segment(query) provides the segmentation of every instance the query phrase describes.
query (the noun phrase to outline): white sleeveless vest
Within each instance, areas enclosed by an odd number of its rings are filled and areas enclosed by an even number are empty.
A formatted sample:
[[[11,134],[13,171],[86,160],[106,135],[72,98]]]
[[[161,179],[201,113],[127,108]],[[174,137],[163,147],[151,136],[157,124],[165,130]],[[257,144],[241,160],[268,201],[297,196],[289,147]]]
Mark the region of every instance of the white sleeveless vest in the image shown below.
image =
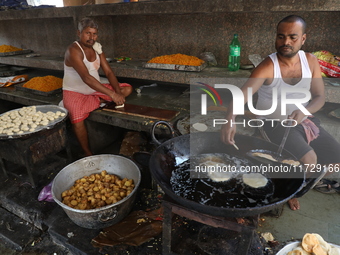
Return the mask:
[[[292,112],[299,108],[294,104],[287,104],[286,111],[286,115],[281,115],[281,92],[283,88],[288,91],[292,88],[297,88],[306,90],[310,91],[312,76],[306,56],[304,51],[301,50],[297,53],[299,54],[302,70],[302,78],[297,84],[293,85],[288,84],[283,81],[279,64],[278,62],[277,53],[274,53],[269,56],[273,62],[274,66],[274,77],[273,82],[269,85],[262,85],[258,92],[258,99],[256,107],[257,110],[266,110],[270,109],[272,105],[273,95],[273,90],[277,90],[277,95],[278,103],[275,111],[271,115],[258,116],[258,118],[263,119],[277,119],[282,120],[286,119]],[[303,93],[298,93],[293,91],[286,93],[286,99],[304,98],[306,95]],[[305,107],[308,103],[308,102],[303,104]]]
[[[76,92],[87,95],[97,92],[96,91],[83,82],[82,78],[80,76],[74,68],[67,66],[64,62],[64,69],[63,86],[63,90],[67,90]],[[88,70],[90,74],[91,75],[99,81],[100,81],[98,70],[100,67],[100,59],[98,54],[96,52],[96,60],[92,62],[88,61],[87,59],[84,51],[77,41],[75,43],[79,46],[82,51],[84,56],[83,61]]]

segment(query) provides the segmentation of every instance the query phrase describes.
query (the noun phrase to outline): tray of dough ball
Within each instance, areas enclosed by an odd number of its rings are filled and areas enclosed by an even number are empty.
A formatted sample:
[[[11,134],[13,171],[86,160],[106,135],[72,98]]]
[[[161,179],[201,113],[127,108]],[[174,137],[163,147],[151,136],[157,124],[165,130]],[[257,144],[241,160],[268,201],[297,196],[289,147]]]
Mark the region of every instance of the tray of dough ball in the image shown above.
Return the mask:
[[[49,129],[53,128],[58,123],[65,120],[69,112],[64,108],[59,106],[53,105],[39,105],[37,106],[28,106],[6,112],[0,115],[0,139],[18,138],[36,133],[42,130]]]

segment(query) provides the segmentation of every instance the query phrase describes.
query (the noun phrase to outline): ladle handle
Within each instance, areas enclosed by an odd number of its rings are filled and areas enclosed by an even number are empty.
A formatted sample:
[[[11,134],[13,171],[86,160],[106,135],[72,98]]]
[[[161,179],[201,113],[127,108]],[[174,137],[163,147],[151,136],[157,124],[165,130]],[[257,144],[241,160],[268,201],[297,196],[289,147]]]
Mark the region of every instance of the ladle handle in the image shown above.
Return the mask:
[[[152,139],[157,145],[161,145],[161,141],[160,143],[157,138],[155,136],[155,131],[156,127],[160,124],[164,124],[165,125],[170,129],[172,138],[176,137],[175,136],[175,131],[171,124],[165,121],[157,121],[159,122],[155,122],[152,127],[151,133]]]
[[[283,148],[286,142],[289,132],[291,127],[286,127],[286,129],[283,136],[281,143],[277,152],[278,156],[280,157],[282,154]],[[292,121],[289,121],[290,126],[292,126]]]

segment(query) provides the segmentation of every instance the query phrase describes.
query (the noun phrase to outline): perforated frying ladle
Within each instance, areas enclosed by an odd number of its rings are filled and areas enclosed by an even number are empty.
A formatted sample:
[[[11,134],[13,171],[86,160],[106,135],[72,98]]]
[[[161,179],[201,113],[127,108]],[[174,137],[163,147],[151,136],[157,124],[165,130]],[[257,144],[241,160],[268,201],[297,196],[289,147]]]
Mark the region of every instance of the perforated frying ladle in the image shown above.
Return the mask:
[[[277,159],[282,156],[282,154],[283,148],[285,144],[290,131],[291,127],[286,127],[286,129],[284,133],[283,137],[277,152],[277,157],[279,157],[275,159],[279,160]],[[290,121],[286,121],[289,122],[289,126],[292,126],[292,122],[294,121],[288,120]]]

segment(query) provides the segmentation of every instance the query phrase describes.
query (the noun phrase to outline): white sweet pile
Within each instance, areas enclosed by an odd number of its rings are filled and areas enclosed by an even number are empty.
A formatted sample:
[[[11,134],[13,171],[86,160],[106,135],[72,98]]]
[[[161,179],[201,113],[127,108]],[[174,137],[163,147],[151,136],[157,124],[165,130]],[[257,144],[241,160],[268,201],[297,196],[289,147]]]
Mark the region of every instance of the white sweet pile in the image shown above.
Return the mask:
[[[39,128],[46,126],[52,121],[61,117],[64,117],[66,114],[60,111],[55,112],[49,111],[45,113],[36,110],[36,106],[31,106],[29,107],[24,107],[17,110],[9,111],[0,116],[0,135],[3,134],[7,135],[22,134],[25,132],[32,132]]]

